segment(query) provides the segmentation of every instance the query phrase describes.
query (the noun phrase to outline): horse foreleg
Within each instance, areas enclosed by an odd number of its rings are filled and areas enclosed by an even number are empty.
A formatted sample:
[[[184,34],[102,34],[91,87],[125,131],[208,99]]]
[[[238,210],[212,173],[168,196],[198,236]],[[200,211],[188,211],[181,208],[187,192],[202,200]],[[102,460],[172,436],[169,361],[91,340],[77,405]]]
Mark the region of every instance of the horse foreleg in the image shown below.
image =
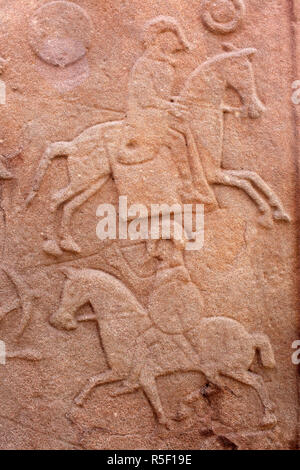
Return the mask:
[[[284,209],[283,205],[278,197],[274,192],[260,176],[256,173],[251,171],[245,170],[230,170],[225,172],[233,176],[237,176],[238,177],[247,179],[257,186],[257,187],[266,197],[269,201],[270,205],[275,208],[273,215],[275,219],[289,222],[290,218]]]
[[[156,383],[156,376],[154,372],[155,365],[153,368],[150,364],[145,366],[141,372],[139,380],[142,388],[144,392],[155,412],[158,418],[159,423],[169,428],[169,421],[166,416],[160,399]]]
[[[70,233],[70,226],[71,220],[73,213],[91,197],[99,191],[102,187],[109,179],[109,175],[106,175],[93,184],[87,189],[86,189],[80,194],[73,198],[70,202],[66,203],[63,209],[63,213],[60,232],[61,240],[60,245],[63,250],[78,253],[82,250],[80,248],[73,239]]]
[[[79,406],[83,406],[84,401],[86,400],[88,396],[95,387],[106,384],[115,382],[123,379],[124,377],[120,376],[116,371],[110,370],[95,376],[91,377],[88,381],[85,386],[79,394],[74,400],[75,404]]]
[[[216,184],[220,184],[228,186],[235,187],[242,189],[255,203],[262,214],[262,216],[259,220],[260,224],[267,228],[271,228],[273,225],[270,208],[268,204],[259,194],[253,187],[250,182],[232,175],[224,171],[217,174],[213,182]]]
[[[51,199],[50,211],[53,213],[56,212],[61,205],[66,202],[77,194],[71,186],[71,185],[68,186],[60,190],[53,195]]]
[[[263,379],[258,375],[249,371],[242,370],[240,371],[233,370],[229,370],[221,373],[223,375],[232,378],[253,388],[257,393],[263,406],[264,410],[264,416],[262,424],[264,426],[271,427],[276,425],[277,421],[275,414],[273,413],[274,409],[274,405],[269,398]]]

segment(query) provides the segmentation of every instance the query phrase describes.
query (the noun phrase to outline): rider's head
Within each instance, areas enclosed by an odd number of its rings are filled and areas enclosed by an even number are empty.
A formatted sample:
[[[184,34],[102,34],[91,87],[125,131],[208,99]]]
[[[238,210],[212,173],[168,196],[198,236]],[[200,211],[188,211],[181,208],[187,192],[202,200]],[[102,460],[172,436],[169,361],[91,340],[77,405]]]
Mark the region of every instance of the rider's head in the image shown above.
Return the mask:
[[[164,54],[168,55],[173,54],[179,51],[187,50],[191,49],[191,45],[186,38],[182,29],[176,20],[172,17],[160,16],[148,22],[145,26],[143,41],[145,46],[147,49],[152,47],[160,49]]]
[[[147,251],[150,256],[158,261],[161,268],[170,268],[178,266],[183,266],[184,262],[183,259],[183,255],[184,245],[183,240],[181,241],[176,240],[172,239],[161,239],[157,240],[147,240]]]

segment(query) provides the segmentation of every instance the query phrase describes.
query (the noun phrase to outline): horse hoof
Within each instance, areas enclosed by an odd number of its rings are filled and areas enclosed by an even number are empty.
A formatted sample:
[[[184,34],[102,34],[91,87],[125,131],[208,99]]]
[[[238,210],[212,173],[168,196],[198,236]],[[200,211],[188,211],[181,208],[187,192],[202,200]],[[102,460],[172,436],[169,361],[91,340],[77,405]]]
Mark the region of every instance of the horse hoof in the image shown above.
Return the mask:
[[[291,220],[288,214],[278,209],[279,210],[275,210],[273,214],[274,219],[287,222],[291,222]]]
[[[56,204],[54,203],[52,203],[49,208],[50,213],[54,214],[57,210],[58,209]]]
[[[75,330],[78,326],[78,324],[76,320],[72,317],[66,316],[67,317],[56,316],[55,314],[50,317],[49,323],[54,327],[54,328],[62,330]]]
[[[78,254],[81,252],[81,248],[77,245],[75,241],[70,238],[65,239],[61,240],[60,245],[61,248],[65,251],[73,252],[74,253]]]
[[[200,204],[211,204],[212,202],[211,197],[202,194],[197,191],[197,190],[192,189],[189,191],[182,191],[181,194],[182,199],[183,203],[190,203],[192,202]]]
[[[267,229],[271,229],[273,226],[273,221],[270,215],[268,214],[262,214],[258,219],[258,223],[262,226]]]
[[[275,427],[277,423],[277,419],[275,415],[276,414],[269,412],[271,413],[266,413],[262,421],[262,426],[264,429],[268,429],[273,428]]]
[[[75,397],[74,402],[76,406],[83,407],[84,401],[84,397],[82,397],[79,395]]]
[[[10,180],[14,178],[13,174],[9,171],[4,168],[1,168],[0,173],[0,179],[6,180]]]
[[[182,405],[180,409],[177,412],[173,419],[176,421],[180,422],[183,421],[189,417],[192,413],[192,409],[184,405]]]
[[[163,426],[168,430],[171,430],[172,426],[170,420],[168,420],[168,419],[164,417],[160,417],[159,420],[159,424]]]
[[[56,241],[52,240],[48,240],[43,243],[43,251],[48,254],[53,256],[58,257],[62,255],[63,253]]]

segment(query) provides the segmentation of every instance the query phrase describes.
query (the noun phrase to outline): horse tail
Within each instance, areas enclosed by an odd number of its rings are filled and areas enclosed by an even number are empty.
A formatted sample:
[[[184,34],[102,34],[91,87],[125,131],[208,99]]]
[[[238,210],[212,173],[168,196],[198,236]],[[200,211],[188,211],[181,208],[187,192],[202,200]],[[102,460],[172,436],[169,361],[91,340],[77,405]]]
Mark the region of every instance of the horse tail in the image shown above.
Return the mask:
[[[71,148],[71,144],[68,142],[56,142],[49,145],[45,151],[39,163],[37,171],[34,180],[33,186],[31,191],[27,198],[25,203],[27,208],[29,206],[36,195],[40,187],[51,160],[59,156],[67,156],[70,152]]]
[[[254,347],[259,350],[260,355],[262,363],[265,367],[272,368],[274,368],[276,364],[273,349],[270,342],[269,338],[266,335],[262,334],[253,334],[252,336],[254,343]]]

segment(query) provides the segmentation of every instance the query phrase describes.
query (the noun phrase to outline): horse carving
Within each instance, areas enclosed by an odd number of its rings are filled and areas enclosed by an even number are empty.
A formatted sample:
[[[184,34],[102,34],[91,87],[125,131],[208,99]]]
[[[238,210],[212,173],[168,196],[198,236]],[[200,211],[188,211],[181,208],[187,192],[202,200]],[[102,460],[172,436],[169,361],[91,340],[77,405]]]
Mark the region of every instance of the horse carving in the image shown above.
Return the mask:
[[[250,370],[256,351],[259,351],[263,367],[275,368],[274,354],[268,337],[262,334],[249,334],[239,322],[223,317],[202,318],[197,325],[187,330],[186,335],[198,355],[198,362],[192,363],[176,345],[171,335],[165,333],[155,326],[148,312],[141,305],[127,287],[117,279],[105,272],[89,269],[62,268],[67,277],[59,309],[51,316],[50,323],[57,328],[73,330],[79,326],[78,321],[92,320],[97,322],[101,333],[101,340],[108,361],[109,369],[89,379],[86,385],[75,400],[76,404],[82,406],[90,392],[97,386],[125,380],[128,376],[132,367],[134,346],[139,337],[146,332],[152,338],[148,356],[141,370],[134,389],[142,389],[149,400],[161,424],[169,426],[160,398],[156,383],[157,377],[179,372],[195,371],[204,374],[207,381],[221,389],[225,388],[224,377],[228,377],[253,388],[257,393],[263,406],[264,413],[261,426],[272,426],[276,424],[276,418],[273,412],[275,407],[270,400],[262,377]],[[94,314],[80,318],[76,317],[77,312],[84,304],[90,304]]]
[[[233,112],[257,118],[264,112],[264,107],[257,95],[253,70],[250,58],[256,51],[255,49],[236,49],[230,45],[225,45],[225,52],[201,64],[189,77],[177,101],[185,109],[189,110],[190,120],[173,120],[172,125],[178,141],[185,139],[189,153],[190,165],[194,172],[193,179],[196,187],[218,184],[240,188],[246,193],[257,206],[261,214],[259,221],[264,227],[271,227],[274,219],[289,222],[289,217],[285,211],[281,202],[273,191],[257,173],[245,170],[226,170],[222,169],[223,129],[224,112]],[[59,232],[60,240],[58,244],[54,233],[44,244],[44,251],[55,256],[61,255],[63,250],[79,253],[81,249],[70,234],[70,224],[73,213],[94,194],[98,192],[109,179],[114,176],[109,145],[117,147],[114,151],[118,153],[120,138],[125,128],[125,120],[95,125],[87,129],[70,142],[55,142],[48,146],[39,164],[32,189],[26,200],[26,206],[30,204],[38,192],[47,169],[51,161],[57,157],[63,156],[67,158],[70,182],[67,186],[53,195],[50,210],[54,213],[63,205],[63,213]],[[232,88],[238,93],[242,102],[242,108],[238,110],[224,106],[223,99],[228,86]]]

